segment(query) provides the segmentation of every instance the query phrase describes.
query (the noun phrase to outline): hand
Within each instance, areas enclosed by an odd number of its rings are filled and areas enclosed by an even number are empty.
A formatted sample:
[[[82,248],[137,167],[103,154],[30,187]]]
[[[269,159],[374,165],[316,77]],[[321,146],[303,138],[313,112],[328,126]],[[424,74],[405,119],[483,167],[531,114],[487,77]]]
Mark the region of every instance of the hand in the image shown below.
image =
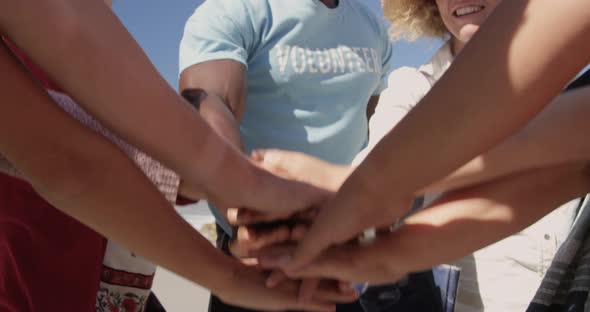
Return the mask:
[[[324,203],[332,194],[332,192],[301,182],[295,181],[277,176],[259,167],[252,166],[256,168],[257,182],[252,184],[244,183],[242,187],[235,192],[230,192],[230,190],[223,194],[228,196],[218,196],[208,192],[208,200],[216,205],[222,214],[229,217],[231,210],[223,209],[225,207],[241,207],[239,216],[252,216],[252,221],[247,224],[266,222],[289,219],[300,212],[304,212],[316,209]]]
[[[335,311],[335,303],[342,303],[355,301],[357,296],[353,293],[343,294],[339,289],[337,283],[320,283],[319,288],[313,295],[312,299],[306,302],[302,302],[298,300],[299,281],[288,280],[273,288],[266,288],[265,283],[268,274],[254,268],[241,265],[237,265],[233,270],[233,278],[228,282],[229,290],[223,291],[220,297],[223,301],[230,304],[268,311],[298,310],[311,311]]]
[[[401,279],[410,272],[405,266],[399,253],[391,251],[392,242],[395,238],[394,233],[380,232],[378,238],[371,243],[361,244],[355,241],[329,248],[310,263],[296,270],[288,270],[290,262],[295,251],[295,246],[282,245],[264,250],[259,257],[259,263],[263,268],[272,269],[287,269],[286,273],[289,278],[318,278],[333,279],[351,283],[358,282],[367,282],[371,284],[381,284],[393,282]],[[273,281],[279,277],[272,277]]]
[[[304,153],[281,150],[269,149],[267,150],[259,150],[253,151],[251,156],[253,161],[258,165],[267,170],[282,177],[308,183],[315,186],[333,191],[337,191],[341,185],[348,176],[351,170],[349,166],[341,166],[324,161],[320,159]]]
[[[290,262],[285,268],[292,271],[298,269],[311,262],[329,247],[340,245],[356,239],[367,229],[387,230],[407,214],[414,200],[414,195],[393,197],[388,194],[374,194],[367,185],[372,182],[368,179],[356,179],[361,181],[360,185],[345,184],[341,190],[325,205],[319,209],[318,215],[304,239],[298,244]],[[352,192],[350,188],[355,189],[359,192]],[[360,197],[356,194],[366,194]]]
[[[310,263],[317,257],[325,253],[328,248],[346,243],[357,238],[367,229],[374,228],[380,231],[388,231],[391,226],[399,222],[407,213],[414,199],[412,195],[396,201],[391,199],[380,199],[376,197],[359,198],[352,196],[333,198],[324,206],[319,209],[306,211],[312,215],[317,214],[311,227],[308,232],[290,254],[288,258],[284,258],[280,268],[289,272],[294,272],[298,269]],[[265,221],[268,217],[264,214],[246,209],[231,210],[228,214],[228,218],[236,224],[243,225],[253,224]],[[381,203],[385,203],[393,208],[383,207]]]
[[[291,230],[289,226],[285,224],[278,224],[275,226],[242,226],[238,227],[229,244],[229,252],[235,257],[239,259],[247,259],[256,257],[261,250],[275,244],[285,243],[291,240]]]
[[[381,208],[381,202],[374,200],[376,209],[382,209],[371,213],[362,206],[347,205],[352,213],[347,213],[333,204],[323,208],[319,219],[314,224],[312,231],[318,231],[324,235],[317,240],[314,234],[308,236],[309,239],[305,239],[300,247],[302,251],[298,252],[292,267],[303,264],[312,259],[314,254],[309,248],[315,248],[315,254],[321,252],[322,248],[326,248],[332,243],[340,243],[350,240],[368,228],[383,226],[387,227],[399,220],[411,205],[414,197],[410,195],[400,201],[401,205],[394,208],[403,207],[398,211],[388,211]],[[284,178],[297,180],[334,191],[338,190],[343,182],[350,174],[353,168],[344,166],[338,166],[306,154],[297,152],[269,149],[271,150],[257,150],[252,153],[252,160],[261,167]],[[243,209],[237,213],[238,224],[250,224],[264,220],[265,215]],[[340,235],[331,229],[335,226],[342,231]],[[383,202],[393,202],[391,199]],[[326,196],[326,202],[330,198]]]
[[[257,257],[263,249],[272,248],[272,245],[293,243],[302,240],[309,226],[304,222],[308,222],[315,216],[315,212],[309,212],[305,214],[300,214],[296,218],[286,222],[275,222],[275,224],[269,224],[249,226],[239,226],[236,231],[235,239],[230,242],[229,249],[233,256],[241,259],[243,263],[250,265],[258,265],[258,259],[253,257]],[[316,278],[308,278],[301,281],[298,299],[301,303],[311,302],[314,294],[321,283],[326,283],[329,281]],[[266,282],[267,287],[274,288],[289,279],[282,271],[276,270],[270,274]],[[355,296],[355,291],[350,284],[344,283],[339,283],[338,289],[343,296]],[[230,223],[235,224],[236,219],[230,217]],[[331,284],[337,281],[330,280]]]
[[[338,290],[344,295],[353,295],[358,296],[358,292],[353,288],[351,283],[341,282],[334,280],[321,279],[316,277],[311,277],[302,280],[299,290],[298,300],[303,303],[308,302],[313,299],[313,296],[320,284],[329,281],[333,283],[338,283]],[[267,287],[274,288],[290,278],[281,270],[274,270],[269,276],[266,282]],[[307,226],[303,224],[299,224],[292,229],[291,236],[291,242],[296,242],[301,240],[304,236],[307,230]],[[273,247],[265,249],[268,250],[273,250]],[[259,264],[257,259],[255,264]]]

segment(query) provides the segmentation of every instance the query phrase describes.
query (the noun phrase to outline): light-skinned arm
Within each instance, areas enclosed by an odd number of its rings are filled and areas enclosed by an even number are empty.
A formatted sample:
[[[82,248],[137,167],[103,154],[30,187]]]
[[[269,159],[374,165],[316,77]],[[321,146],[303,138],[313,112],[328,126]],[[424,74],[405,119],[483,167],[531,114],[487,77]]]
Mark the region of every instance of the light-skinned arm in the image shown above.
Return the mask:
[[[312,301],[305,304],[297,302],[298,283],[286,283],[276,290],[270,290],[265,287],[266,274],[245,266],[223,255],[179,216],[163,196],[124,153],[100,135],[86,128],[64,112],[34,80],[4,46],[0,44],[0,72],[3,79],[0,89],[3,99],[0,108],[0,153],[25,176],[39,194],[55,206],[99,232],[129,248],[135,252],[209,289],[225,300],[239,305],[272,310],[295,309],[309,309],[315,311],[332,311],[332,305],[324,303],[340,298],[339,292],[323,288]]]
[[[393,233],[379,233],[373,242],[365,244],[351,243],[332,247],[324,252],[316,259],[300,270],[288,272],[291,277],[321,276],[327,278],[336,278],[346,281],[367,281],[374,284],[380,284],[396,281],[409,273],[428,269],[438,264],[451,262],[525,228],[563,203],[587,193],[590,189],[590,172],[587,162],[527,171],[483,184],[455,191],[447,194],[425,209],[408,218],[403,226]],[[294,249],[288,248],[277,248],[261,255],[261,263],[268,267],[283,267]]]

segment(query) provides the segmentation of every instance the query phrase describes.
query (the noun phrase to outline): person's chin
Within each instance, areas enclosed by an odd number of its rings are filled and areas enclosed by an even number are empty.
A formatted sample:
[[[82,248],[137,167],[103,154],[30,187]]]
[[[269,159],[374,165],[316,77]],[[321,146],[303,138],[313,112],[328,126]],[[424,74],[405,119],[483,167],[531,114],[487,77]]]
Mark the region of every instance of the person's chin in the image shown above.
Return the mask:
[[[463,42],[468,42],[475,34],[479,29],[479,25],[473,24],[467,24],[460,28],[459,37],[458,39]]]

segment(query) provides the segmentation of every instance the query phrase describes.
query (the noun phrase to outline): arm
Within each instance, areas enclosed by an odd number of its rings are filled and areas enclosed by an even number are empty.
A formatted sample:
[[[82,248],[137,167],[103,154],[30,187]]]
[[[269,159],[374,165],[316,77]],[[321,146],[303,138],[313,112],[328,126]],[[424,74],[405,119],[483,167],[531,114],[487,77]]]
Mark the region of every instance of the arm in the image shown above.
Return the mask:
[[[440,192],[477,184],[514,173],[530,169],[546,167],[580,161],[590,160],[590,147],[585,142],[590,112],[588,101],[590,97],[590,88],[586,87],[582,89],[568,92],[558,97],[523,129],[486,153],[475,158],[442,180],[431,185],[420,192]]]
[[[224,263],[226,267],[233,267],[230,263],[212,249],[207,241],[201,237],[184,222],[155,188],[123,153],[97,134],[85,128],[63,112],[8,53],[4,46],[0,44],[0,71],[4,79],[0,86],[3,99],[0,109],[0,149],[2,154],[28,178],[38,192],[53,204],[99,232],[122,243],[138,253],[216,291],[222,290],[222,279],[227,281],[228,273],[215,269],[207,272],[195,270],[195,262],[215,268],[217,263]],[[120,222],[112,222],[112,215],[120,217]]]
[[[297,302],[298,284],[286,282],[280,289],[270,290],[265,287],[266,275],[255,269],[246,267],[220,253],[205,239],[181,218],[153,185],[124,153],[98,134],[86,128],[62,111],[9,53],[4,46],[0,44],[0,72],[3,79],[0,89],[3,99],[0,105],[0,153],[26,176],[37,192],[61,210],[141,255],[211,290],[226,301],[255,308],[279,310],[288,309],[307,309],[324,312],[331,305],[323,302],[345,300],[337,291],[326,290],[307,305]],[[117,221],[113,223],[113,216],[117,216]]]
[[[565,202],[584,195],[590,190],[590,177],[587,161],[565,165],[531,170],[481,185],[468,188],[447,194],[421,213],[407,219],[408,228],[400,232],[398,237],[392,239],[394,248],[402,250],[400,261],[409,266],[409,270],[417,270],[428,267],[432,264],[446,263],[507,237],[529,226]],[[412,263],[412,259],[424,259],[423,263]],[[482,226],[486,227],[487,231],[481,231]],[[436,256],[425,257],[426,253]],[[416,245],[410,247],[415,241]]]
[[[590,31],[590,8],[574,0],[561,1],[557,8],[551,0],[515,0],[502,2],[483,27],[464,49],[444,76],[396,128],[393,132],[381,141],[367,158],[343,185],[338,194],[321,212],[306,238],[301,243],[293,266],[299,266],[310,260],[330,244],[347,241],[371,226],[385,226],[404,214],[414,193],[448,174],[477,155],[497,144],[524,125],[550,101],[576,73],[589,62],[590,41],[584,39]],[[549,11],[552,17],[548,28],[547,16]],[[455,95],[459,87],[462,91],[460,98]],[[380,205],[385,202],[390,203],[386,209]],[[395,192],[390,188],[395,184]]]
[[[564,202],[587,193],[590,188],[590,176],[587,163],[578,163],[569,165],[533,170],[448,194],[425,209],[408,218],[404,226],[395,232],[378,234],[376,240],[368,244],[351,244],[334,247],[326,251],[303,270],[292,274],[291,277],[320,276],[327,278],[337,278],[348,281],[366,281],[377,284],[395,281],[409,273],[428,269],[437,264],[451,262],[469,253],[482,248],[527,227]],[[278,257],[289,250],[280,250],[262,257],[263,264],[270,267],[281,265]]]
[[[590,88],[585,88],[568,92],[558,97],[523,129],[486,153],[475,158],[443,179],[418,192],[417,196],[426,193],[438,193],[452,190],[489,181],[512,174],[536,168],[541,168],[581,161],[590,160],[590,147],[584,142],[589,125],[587,116],[590,116],[590,107],[587,102],[590,97]],[[269,150],[262,152],[265,167],[273,172],[284,173],[288,176],[334,190],[338,189],[354,168],[330,164],[303,154],[284,151]]]
[[[159,75],[148,59],[115,16],[102,2],[93,0],[77,1],[62,0],[58,1],[38,0],[27,2],[12,0],[1,0],[0,31],[20,47],[81,105],[104,125],[119,135],[125,140],[157,159],[178,173],[191,184],[202,186],[209,197],[222,198],[227,206],[247,206],[265,211],[287,215],[310,204],[317,199],[317,193],[302,185],[298,185],[279,179],[255,167],[236,149],[223,142],[200,117]],[[260,197],[247,196],[257,189]],[[300,200],[295,194],[300,192],[307,194]]]
[[[188,163],[195,163],[187,160],[200,155],[195,147],[204,145],[204,140],[196,135],[190,135],[189,130],[201,131],[205,134],[209,132],[206,126],[160,77],[153,66],[111,11],[101,1],[46,1],[40,0],[33,3],[24,3],[20,1],[3,1],[2,5],[12,9],[0,12],[0,29],[36,62],[82,106],[109,128],[114,130],[128,141],[138,146],[168,164],[174,164],[173,169],[178,171]],[[178,122],[154,122],[154,120],[173,120]],[[79,77],[93,77],[91,83]],[[96,86],[100,86],[102,92],[96,92]],[[135,86],[142,85],[141,93]],[[26,31],[34,25],[35,31]],[[45,12],[37,17],[35,12]],[[180,164],[185,157],[185,165]],[[183,148],[181,140],[186,144]]]
[[[202,97],[199,107],[200,114],[207,123],[227,142],[239,149],[243,148],[240,135],[239,124],[245,108],[246,90],[245,65],[233,60],[215,60],[193,65],[182,71],[179,82],[181,93],[194,92],[201,89]],[[249,257],[252,251],[259,248],[251,248],[257,246],[258,242],[250,242],[256,237],[263,246],[275,242],[282,242],[289,239],[290,233],[289,228],[280,227],[266,233],[256,232],[252,229],[248,231],[236,229],[230,247],[231,253],[237,257]],[[216,204],[214,207],[220,215],[227,221],[228,206]]]
[[[246,87],[245,68],[243,64],[232,60],[217,60],[206,62],[191,66],[181,73],[179,84],[181,93],[189,92],[192,90],[202,90],[202,99],[200,102],[199,110],[202,117],[212,128],[219,135],[227,142],[238,149],[242,150],[242,143],[240,135],[239,124],[245,108],[246,94]],[[217,205],[219,216],[227,216],[227,207],[223,206]]]

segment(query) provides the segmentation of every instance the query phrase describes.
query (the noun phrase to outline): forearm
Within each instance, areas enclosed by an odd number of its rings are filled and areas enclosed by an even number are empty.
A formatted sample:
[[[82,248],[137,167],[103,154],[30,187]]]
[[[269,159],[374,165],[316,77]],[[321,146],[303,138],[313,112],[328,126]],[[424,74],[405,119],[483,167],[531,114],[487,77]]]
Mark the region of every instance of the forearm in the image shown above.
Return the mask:
[[[401,193],[413,193],[448,174],[477,155],[502,141],[540,111],[587,62],[590,42],[582,39],[590,27],[588,23],[589,9],[573,0],[562,1],[557,8],[552,1],[542,0],[531,1],[517,0],[503,2],[478,33],[465,48],[445,75],[396,128],[394,132],[381,141],[354,175],[355,179],[350,179],[351,189],[364,190],[368,193],[381,194],[388,192],[391,185],[396,185]],[[550,23],[556,27],[547,27],[547,12],[551,12],[553,18]],[[456,90],[461,87],[461,97],[456,97]]]
[[[203,97],[199,104],[199,111],[205,122],[209,124],[214,131],[223,139],[237,150],[243,150],[238,121],[220,97],[213,93],[203,91]],[[215,209],[218,211],[220,216],[226,218],[228,206],[220,205],[215,205]]]
[[[0,11],[0,26],[3,32],[19,46],[88,111],[105,125],[123,138],[164,163],[187,179],[197,182],[205,182],[212,187],[222,187],[224,181],[217,181],[216,177],[249,176],[244,174],[245,160],[234,150],[223,144],[199,116],[193,108],[186,104],[160,76],[143,52],[110,10],[101,1],[54,1],[38,0],[33,3],[7,0],[1,3],[10,9]],[[36,31],[28,31],[33,24]],[[228,160],[220,166],[220,159]]]
[[[435,192],[441,192],[481,183],[500,177],[534,168],[541,168],[574,162],[590,160],[590,147],[583,143],[590,126],[587,121],[587,117],[590,113],[588,102],[590,98],[590,87],[569,92],[558,97],[523,129],[486,153],[475,158],[442,180],[421,191],[422,193]]]
[[[100,136],[73,120],[54,103],[44,91],[29,78],[14,60],[9,61],[5,50],[0,47],[0,71],[5,78],[0,86],[4,99],[0,105],[0,153],[21,172],[43,197],[60,209],[104,235],[121,243],[141,255],[215,291],[222,290],[234,264],[219,253],[174,211],[172,207],[124,153]]]
[[[395,262],[411,271],[425,269],[437,264],[450,262],[499,240],[527,227],[566,201],[581,196],[590,190],[590,176],[586,163],[562,166],[529,171],[492,182],[447,194],[428,208],[407,219],[406,225],[390,238],[389,250],[396,250]]]

